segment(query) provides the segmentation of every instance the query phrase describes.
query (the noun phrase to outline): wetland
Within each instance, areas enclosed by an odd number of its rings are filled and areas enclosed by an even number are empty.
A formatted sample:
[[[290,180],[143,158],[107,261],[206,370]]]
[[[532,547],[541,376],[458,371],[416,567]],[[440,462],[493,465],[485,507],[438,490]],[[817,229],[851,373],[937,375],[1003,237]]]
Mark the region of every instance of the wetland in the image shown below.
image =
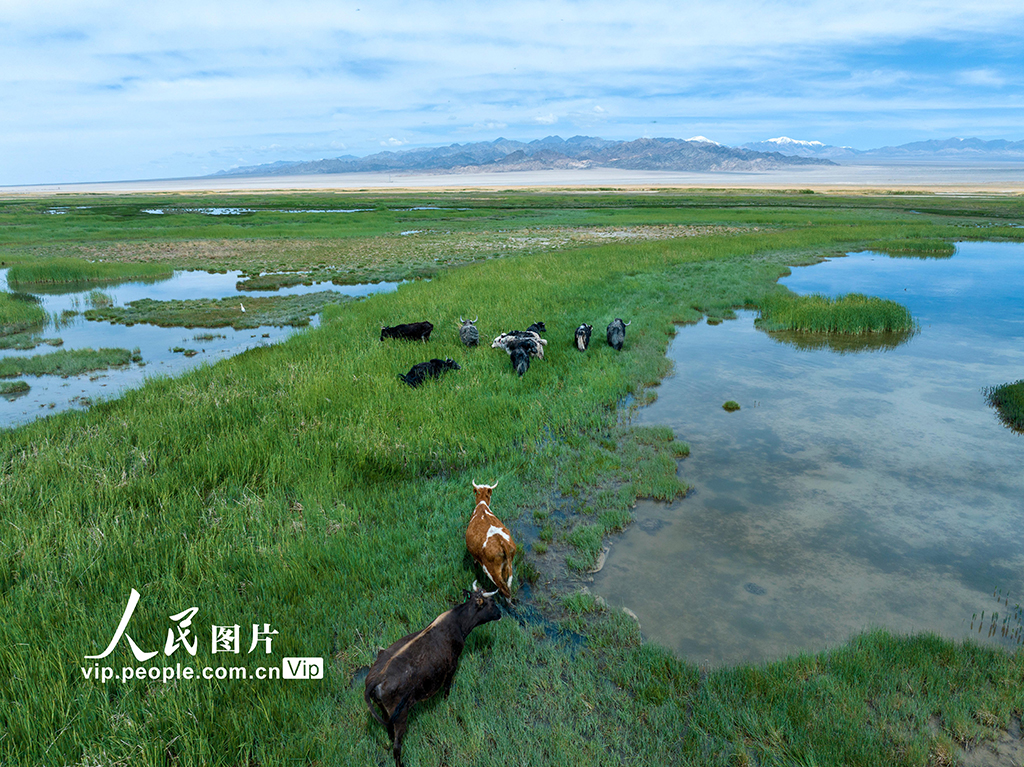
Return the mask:
[[[1024,203],[1017,196],[831,195],[791,191],[589,190],[81,196],[0,199],[0,258],[6,266],[52,258],[157,262],[177,273],[235,271],[229,291],[252,276],[290,273],[360,282],[412,280],[397,290],[324,306],[314,327],[172,375],[156,375],[110,398],[0,430],[0,757],[4,764],[389,764],[387,736],[365,709],[360,676],[382,647],[427,625],[480,576],[464,549],[474,481],[499,481],[492,507],[520,543],[519,592],[505,619],[477,629],[467,643],[449,697],[416,707],[404,747],[407,764],[950,765],[1018,736],[1024,701],[1024,653],[987,636],[991,610],[1013,617],[1018,597],[1011,579],[1020,538],[986,489],[969,488],[973,463],[942,442],[950,427],[966,449],[1005,454],[980,472],[995,491],[1014,489],[1014,433],[999,422],[979,389],[1020,379],[986,359],[946,378],[904,375],[908,354],[942,371],[950,352],[931,343],[929,306],[857,281],[874,252],[956,252],[949,265],[982,240],[1020,248]],[[599,591],[628,536],[640,535],[671,545],[688,512],[723,534],[700,539],[646,590],[660,594],[737,553],[750,532],[774,547],[735,571],[708,575],[730,589],[709,599],[749,606],[740,655],[762,640],[773,659],[738,664],[652,637],[653,618],[636,621]],[[796,293],[830,292],[794,279],[851,264],[841,291],[885,296],[910,308],[919,332],[884,336],[871,352],[834,340],[806,345],[754,328],[752,319],[781,279]],[[931,568],[956,620],[985,609],[982,633],[959,638],[922,621],[909,626],[863,599],[886,576],[897,608],[933,599],[908,566]],[[521,379],[500,350],[460,345],[456,318],[477,315],[482,339],[543,319],[550,344]],[[179,359],[242,330],[118,325],[75,317],[87,329],[166,331],[159,344]],[[141,595],[127,631],[154,658],[139,662],[123,641],[103,660],[118,676],[103,682],[81,670],[110,642],[133,588]],[[273,653],[211,653],[211,626],[273,627]],[[709,388],[667,426],[648,419],[688,367],[703,368]],[[807,627],[823,644],[801,651],[783,631],[797,604],[778,558],[806,571]],[[616,317],[631,321],[621,353],[595,341],[585,354],[572,347],[573,330],[584,320],[599,329]],[[322,680],[259,680],[255,671],[284,657],[322,657]],[[120,681],[123,669],[174,670],[178,665],[198,669],[237,667],[244,678]],[[908,489],[947,479],[934,467],[945,466],[963,507],[915,508]],[[461,368],[412,391],[395,375],[428,357],[453,358]],[[380,343],[380,325],[426,319],[437,326],[428,344]],[[895,447],[863,424],[839,441],[821,441],[819,420],[837,435],[854,416],[879,421],[898,437]],[[201,640],[195,656],[164,642],[184,610]],[[793,492],[822,502],[758,518],[757,505]],[[90,287],[76,307],[45,306],[50,317],[108,306]],[[735,442],[760,444],[763,466],[728,460]],[[979,343],[965,310],[951,308],[943,318],[964,323],[963,356]],[[829,599],[845,600],[844,624],[829,627]],[[648,511],[645,499],[662,499],[683,516]],[[802,375],[821,384],[807,396],[789,388]],[[717,510],[691,513],[692,502],[720,498]],[[879,480],[864,477],[880,459],[893,465]],[[214,291],[179,298],[248,300]],[[843,378],[862,388],[830,397]],[[762,609],[786,596],[776,616]],[[692,622],[697,644],[708,623]],[[875,255],[882,268],[904,261]],[[112,307],[126,302],[104,286]],[[882,497],[863,490],[877,480]]]
[[[339,285],[330,283],[289,286],[266,292],[243,290],[240,270],[219,273],[179,270],[159,279],[125,281],[96,288],[74,281],[63,284],[17,283],[24,303],[37,309],[35,324],[22,329],[31,331],[0,337],[18,340],[0,354],[0,377],[32,376],[21,388],[4,394],[0,406],[0,427],[18,424],[59,410],[87,407],[100,400],[113,398],[153,376],[168,376],[285,339],[301,327],[318,324],[320,309],[329,304],[397,289],[398,283]],[[7,287],[7,270],[0,270],[0,291]],[[119,349],[118,355],[97,355],[96,351]],[[69,359],[83,360],[72,368],[66,364]],[[49,346],[60,346],[59,350],[42,353]]]

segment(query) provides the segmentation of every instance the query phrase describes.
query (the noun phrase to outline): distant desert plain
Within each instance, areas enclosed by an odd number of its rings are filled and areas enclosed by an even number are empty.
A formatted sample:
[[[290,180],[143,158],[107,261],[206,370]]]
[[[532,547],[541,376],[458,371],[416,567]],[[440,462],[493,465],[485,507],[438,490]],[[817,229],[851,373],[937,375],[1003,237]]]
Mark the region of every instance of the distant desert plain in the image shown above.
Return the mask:
[[[983,165],[953,165],[919,164],[813,166],[756,172],[698,172],[609,169],[455,172],[381,172],[279,176],[218,176],[187,178],[0,187],[0,197],[94,193],[103,194],[146,193],[334,190],[345,191],[392,189],[403,190],[498,188],[621,189],[697,188],[720,189],[809,189],[822,192],[868,193],[885,191],[957,194],[1024,194],[1024,163],[994,163]]]

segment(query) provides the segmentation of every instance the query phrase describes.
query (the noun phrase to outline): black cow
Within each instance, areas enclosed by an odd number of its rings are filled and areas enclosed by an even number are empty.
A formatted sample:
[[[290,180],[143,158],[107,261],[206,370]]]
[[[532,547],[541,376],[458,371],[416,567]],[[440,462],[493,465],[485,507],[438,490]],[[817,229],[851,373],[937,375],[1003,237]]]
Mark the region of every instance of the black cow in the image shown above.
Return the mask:
[[[581,351],[585,351],[588,347],[592,334],[593,326],[583,323],[575,330],[575,346]]]
[[[607,341],[609,345],[617,351],[621,351],[625,337],[625,328],[632,322],[625,323],[619,318],[617,318],[607,326]]]
[[[530,354],[523,346],[518,345],[508,350],[513,367],[519,376],[523,376],[529,367],[529,362]]]
[[[365,680],[364,698],[371,713],[377,721],[386,726],[391,739],[396,767],[402,767],[401,750],[409,713],[413,705],[429,698],[442,690],[447,699],[466,639],[475,626],[501,619],[501,613],[493,598],[494,592],[484,593],[474,582],[472,592],[464,591],[466,601],[440,615],[428,626],[422,630],[404,637],[379,653]]]
[[[439,378],[441,374],[449,370],[459,370],[460,366],[451,359],[442,360],[435,358],[429,361],[418,363],[411,368],[408,374],[403,375],[399,373],[398,377],[414,388],[418,386],[428,377]]]
[[[428,340],[433,328],[432,323],[426,321],[422,322],[402,324],[390,327],[382,327],[380,338],[381,342],[386,338],[391,338],[409,340],[421,340],[425,342]]]
[[[464,345],[468,347],[478,345],[479,339],[479,332],[474,323],[476,322],[478,318],[473,320],[465,320],[460,317],[459,336]]]
[[[546,332],[545,323],[542,321],[531,324],[527,329],[527,332],[531,332],[542,333]]]

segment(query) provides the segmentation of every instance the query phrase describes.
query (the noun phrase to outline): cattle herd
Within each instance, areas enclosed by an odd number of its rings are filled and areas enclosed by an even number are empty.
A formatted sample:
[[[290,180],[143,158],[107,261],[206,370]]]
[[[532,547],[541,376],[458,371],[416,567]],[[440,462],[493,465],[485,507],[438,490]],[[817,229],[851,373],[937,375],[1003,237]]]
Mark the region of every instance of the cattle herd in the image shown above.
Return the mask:
[[[509,356],[512,367],[519,376],[523,376],[529,368],[531,358],[544,360],[544,347],[549,342],[540,335],[546,332],[545,322],[535,322],[525,330],[514,330],[501,333],[493,341],[490,347],[504,350]],[[398,374],[398,378],[414,388],[420,385],[428,377],[439,378],[445,371],[461,369],[459,365],[449,358],[445,360],[435,358],[426,362],[418,363],[406,374]],[[394,339],[428,341],[434,326],[428,321],[382,327],[379,340]],[[606,337],[608,345],[617,351],[621,351],[625,338],[626,327],[631,323],[616,317],[606,328]],[[479,342],[479,329],[475,326],[478,319],[466,320],[460,317],[457,327],[460,340],[467,347],[477,346]],[[593,326],[583,322],[575,331],[573,343],[579,351],[586,351],[590,342]]]
[[[496,485],[479,485],[473,482],[476,503],[466,530],[465,539],[467,550],[496,589],[490,593],[480,589],[475,580],[471,591],[464,591],[465,601],[440,615],[422,630],[406,636],[379,652],[366,677],[364,698],[374,718],[387,728],[396,767],[402,767],[401,750],[410,710],[415,704],[431,697],[442,690],[447,698],[467,636],[476,626],[500,619],[501,612],[494,598],[499,593],[506,599],[512,599],[513,567],[516,545],[509,530],[491,510],[491,497]],[[544,348],[549,342],[540,336],[548,330],[543,322],[535,322],[526,329],[503,332],[494,339],[490,347],[504,350],[509,356],[513,368],[520,377],[528,370],[531,359],[544,360]],[[415,365],[399,378],[415,389],[428,378],[438,378],[448,370],[459,370],[460,366],[450,358],[443,360],[435,358]],[[379,338],[428,341],[434,326],[429,321],[382,327]],[[460,318],[458,325],[459,338],[466,347],[479,345],[478,321]],[[627,323],[617,318],[607,326],[606,334],[608,345],[619,352],[623,347]],[[573,342],[579,351],[587,351],[594,326],[583,323],[576,329]]]

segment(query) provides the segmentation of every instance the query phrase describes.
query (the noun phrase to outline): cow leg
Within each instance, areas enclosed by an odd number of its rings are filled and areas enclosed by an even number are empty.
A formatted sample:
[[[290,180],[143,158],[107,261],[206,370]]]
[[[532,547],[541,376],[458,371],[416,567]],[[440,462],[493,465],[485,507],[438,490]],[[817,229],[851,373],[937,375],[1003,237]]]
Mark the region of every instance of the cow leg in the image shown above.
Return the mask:
[[[455,672],[457,667],[453,667],[450,672],[446,676],[444,682],[443,691],[443,695],[446,700],[449,695]]]
[[[396,767],[403,767],[401,756],[402,742],[406,729],[406,719],[407,715],[404,711],[393,724],[393,752]]]

